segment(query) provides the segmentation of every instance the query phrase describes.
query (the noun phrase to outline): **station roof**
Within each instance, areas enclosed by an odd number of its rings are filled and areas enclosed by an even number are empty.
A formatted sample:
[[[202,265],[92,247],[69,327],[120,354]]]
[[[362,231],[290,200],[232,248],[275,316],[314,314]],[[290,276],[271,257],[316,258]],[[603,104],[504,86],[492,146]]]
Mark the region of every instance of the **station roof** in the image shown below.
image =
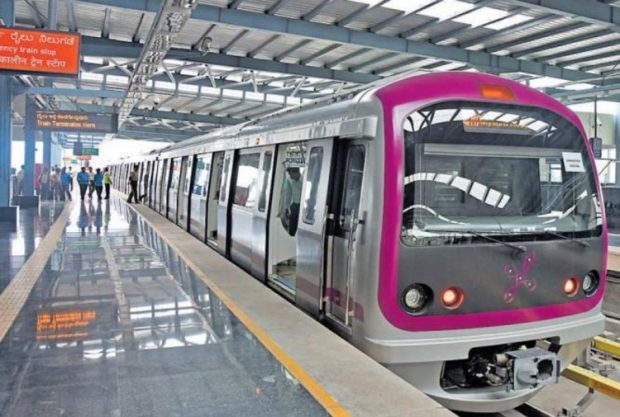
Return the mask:
[[[234,124],[281,108],[335,93],[397,73],[454,70],[484,71],[522,81],[548,92],[567,102],[591,101],[594,97],[620,100],[620,1],[598,0],[58,0],[58,30],[78,32],[82,35],[81,73],[79,79],[55,78],[51,86],[38,76],[17,76],[24,92],[38,96],[39,106],[60,109],[121,113],[122,126],[114,137],[175,142],[221,126]],[[48,0],[16,0],[16,25],[24,27],[47,27]],[[177,28],[163,38],[168,42],[157,41],[171,9],[179,3],[187,5],[189,18],[179,19]],[[75,135],[62,135],[60,139],[66,146],[76,139]],[[107,136],[99,135],[90,139],[100,141]]]

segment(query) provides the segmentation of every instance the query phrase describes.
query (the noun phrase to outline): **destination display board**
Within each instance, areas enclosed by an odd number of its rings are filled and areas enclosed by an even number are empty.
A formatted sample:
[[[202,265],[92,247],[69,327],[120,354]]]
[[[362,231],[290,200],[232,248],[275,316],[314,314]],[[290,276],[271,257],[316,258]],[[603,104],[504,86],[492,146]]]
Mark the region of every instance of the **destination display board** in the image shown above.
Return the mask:
[[[29,120],[29,123],[33,123],[36,130],[62,132],[74,132],[87,133],[91,132],[102,133],[117,133],[118,129],[118,115],[115,113],[89,113],[79,112],[57,111],[50,112],[44,111],[37,111],[32,115],[28,115],[34,120]]]
[[[7,27],[0,27],[0,72],[5,71],[62,76],[70,76],[77,77],[80,69],[80,49],[81,39],[79,34],[62,32],[20,29]]]

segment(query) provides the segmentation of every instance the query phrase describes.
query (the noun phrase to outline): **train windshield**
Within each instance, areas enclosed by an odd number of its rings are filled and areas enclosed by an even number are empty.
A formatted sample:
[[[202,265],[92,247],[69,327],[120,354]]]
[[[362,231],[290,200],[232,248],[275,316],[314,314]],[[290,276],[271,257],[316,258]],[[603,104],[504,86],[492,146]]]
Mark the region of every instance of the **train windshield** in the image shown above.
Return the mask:
[[[571,123],[557,114],[543,109],[510,105],[463,102],[438,103],[417,111],[407,118],[405,125],[405,166],[402,238],[405,244],[416,246],[455,244],[488,241],[490,237],[504,241],[575,238],[599,235],[602,229],[601,210],[596,191],[593,168],[590,163],[585,143],[578,129]]]

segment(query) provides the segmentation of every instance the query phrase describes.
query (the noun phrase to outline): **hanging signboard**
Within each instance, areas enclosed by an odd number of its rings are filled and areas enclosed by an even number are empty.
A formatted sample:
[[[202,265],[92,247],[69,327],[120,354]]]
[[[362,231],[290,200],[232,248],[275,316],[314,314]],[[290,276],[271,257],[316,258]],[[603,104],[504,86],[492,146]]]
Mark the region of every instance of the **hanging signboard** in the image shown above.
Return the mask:
[[[29,123],[34,124],[36,130],[60,132],[97,133],[117,133],[118,129],[118,114],[114,113],[88,113],[80,112],[58,111],[46,112],[48,111],[36,111],[33,115],[29,114]]]
[[[80,69],[80,35],[73,33],[20,29],[8,27],[0,27],[0,71],[4,71],[61,76],[70,76],[77,77]]]

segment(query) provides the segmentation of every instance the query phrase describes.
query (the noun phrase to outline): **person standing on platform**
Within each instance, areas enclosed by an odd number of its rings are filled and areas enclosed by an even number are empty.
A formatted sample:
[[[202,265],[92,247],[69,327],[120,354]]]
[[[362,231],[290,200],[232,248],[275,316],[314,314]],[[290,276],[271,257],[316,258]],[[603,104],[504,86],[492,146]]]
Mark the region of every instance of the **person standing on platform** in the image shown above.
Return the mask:
[[[78,173],[77,177],[77,181],[80,188],[80,192],[81,200],[83,201],[88,188],[90,183],[90,179],[89,175],[86,171],[86,167],[82,167],[80,172]]]
[[[16,175],[17,181],[17,191],[15,195],[22,195],[23,193],[23,185],[25,173],[24,171],[25,167],[24,165],[21,165],[21,167],[19,171],[18,171]]]
[[[139,167],[138,165],[134,165],[133,169],[130,174],[129,177],[129,184],[130,182],[131,191],[127,201],[130,203],[132,203],[132,197],[135,203],[139,203],[138,196],[138,190],[137,190],[139,178]]]
[[[95,174],[93,170],[92,166],[89,166],[88,171],[89,180],[88,184],[89,192],[88,190],[89,198],[92,198],[92,196],[95,190]]]
[[[41,174],[39,178],[40,189],[40,193],[39,194],[42,200],[47,200],[49,199],[50,189],[49,185],[50,183],[50,173],[48,168],[44,166],[43,166]]]
[[[68,169],[69,174],[71,177],[70,188],[71,192],[73,192],[74,184],[74,176],[72,171],[72,167],[70,165]]]
[[[94,177],[94,185],[98,200],[102,200],[103,180],[103,175],[100,168],[97,168]]]
[[[109,199],[110,195],[110,189],[112,182],[111,177],[109,173],[109,169],[107,166],[105,169],[104,167],[103,181],[104,187],[105,185],[105,190],[106,194],[105,199]]]
[[[68,173],[67,169],[63,167],[60,178],[62,189],[62,199],[64,202],[65,198],[66,197],[71,202],[72,198],[70,187],[72,179],[71,175]]]

